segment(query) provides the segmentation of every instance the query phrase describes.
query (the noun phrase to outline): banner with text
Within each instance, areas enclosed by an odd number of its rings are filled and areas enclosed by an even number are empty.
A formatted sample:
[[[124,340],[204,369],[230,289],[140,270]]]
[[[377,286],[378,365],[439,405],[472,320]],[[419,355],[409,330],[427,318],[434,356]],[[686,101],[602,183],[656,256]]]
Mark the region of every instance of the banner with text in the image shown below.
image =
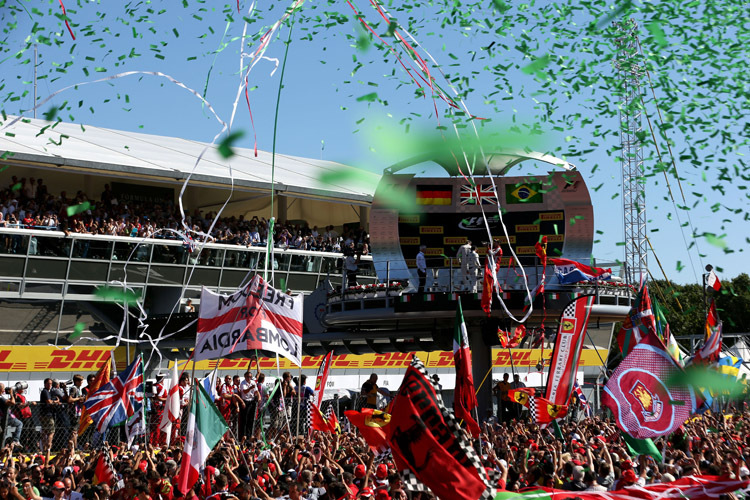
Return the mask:
[[[201,306],[197,328],[196,351],[194,357],[196,361],[222,358],[243,352],[249,355],[259,351],[273,352],[288,359],[297,366],[301,366],[302,346],[302,326],[303,300],[302,295],[292,296],[276,290],[269,285],[257,274],[249,285],[230,295],[222,295],[214,293],[204,287],[201,293]]]
[[[567,405],[573,386],[579,363],[580,355],[593,301],[594,295],[585,295],[572,300],[565,308],[561,314],[557,336],[551,359],[545,397],[549,402],[555,405]]]

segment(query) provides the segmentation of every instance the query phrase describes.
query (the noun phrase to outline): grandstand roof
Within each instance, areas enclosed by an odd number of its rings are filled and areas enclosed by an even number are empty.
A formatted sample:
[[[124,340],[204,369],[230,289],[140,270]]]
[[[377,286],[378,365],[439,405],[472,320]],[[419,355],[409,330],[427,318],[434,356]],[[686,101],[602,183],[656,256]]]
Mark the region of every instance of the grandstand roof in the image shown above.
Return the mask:
[[[125,178],[136,178],[175,183],[184,181],[192,171],[191,183],[229,187],[233,176],[236,187],[256,190],[271,190],[271,153],[259,150],[256,158],[252,149],[233,148],[235,155],[227,160],[218,155],[216,146],[192,140],[115,130],[79,124],[24,118],[13,123],[15,117],[8,116],[8,126],[0,128],[0,151],[12,153],[3,155],[3,163],[71,170],[85,173]],[[276,153],[275,189],[293,197],[311,197],[358,204],[370,204],[379,176],[347,165],[322,160],[297,157]],[[350,171],[361,178],[362,173],[373,176],[371,187],[347,185],[343,183],[322,185],[318,180],[322,174],[337,171]],[[351,177],[343,174],[341,178]]]

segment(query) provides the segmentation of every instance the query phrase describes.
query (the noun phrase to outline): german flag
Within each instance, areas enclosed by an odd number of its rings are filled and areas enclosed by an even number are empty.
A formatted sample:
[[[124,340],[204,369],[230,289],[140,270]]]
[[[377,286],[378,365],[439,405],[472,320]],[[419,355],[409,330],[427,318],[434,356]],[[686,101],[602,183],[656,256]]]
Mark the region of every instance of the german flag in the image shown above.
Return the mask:
[[[452,200],[453,186],[449,185],[442,186],[416,186],[416,201],[417,205],[452,205]]]

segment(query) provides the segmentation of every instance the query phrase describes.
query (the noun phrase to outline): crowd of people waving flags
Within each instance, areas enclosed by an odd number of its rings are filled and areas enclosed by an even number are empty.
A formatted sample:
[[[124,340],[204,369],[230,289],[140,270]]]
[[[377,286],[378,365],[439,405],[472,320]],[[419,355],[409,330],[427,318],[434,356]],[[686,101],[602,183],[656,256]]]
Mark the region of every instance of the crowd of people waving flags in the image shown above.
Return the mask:
[[[269,390],[260,371],[244,373],[244,380],[198,380],[174,362],[171,380],[156,387],[158,434],[148,436],[144,406],[143,360],[139,358],[111,380],[103,367],[90,383],[80,422],[91,422],[100,433],[123,421],[129,441],[44,456],[14,455],[13,447],[4,447],[5,483],[0,484],[0,498],[56,498],[170,500],[174,498],[269,499],[396,499],[573,498],[732,498],[750,488],[750,416],[744,400],[718,408],[710,399],[736,389],[721,364],[721,322],[714,306],[709,308],[704,343],[692,358],[684,358],[644,281],[616,339],[623,359],[604,385],[603,403],[607,410],[594,417],[575,378],[591,305],[591,296],[577,297],[562,311],[544,394],[519,384],[502,386],[503,400],[529,409],[479,420],[467,333],[459,297],[455,320],[454,353],[457,380],[452,410],[445,404],[437,381],[415,355],[395,396],[384,409],[377,406],[378,387],[376,373],[363,385],[361,406],[341,413],[331,405],[321,411],[332,352],[323,359],[313,388],[285,373]],[[195,357],[202,342],[212,351],[275,352],[299,363],[293,339],[302,332],[295,315],[301,310],[302,297],[282,297],[260,278],[235,295],[202,302]],[[296,396],[299,412],[304,400],[305,424],[290,425],[286,410],[274,435],[264,433],[263,411],[276,394]],[[226,407],[228,401],[236,401],[242,424],[231,431]],[[587,409],[584,418],[570,418],[571,400]],[[223,343],[216,338],[239,329],[235,339]],[[260,418],[259,432],[250,423]]]

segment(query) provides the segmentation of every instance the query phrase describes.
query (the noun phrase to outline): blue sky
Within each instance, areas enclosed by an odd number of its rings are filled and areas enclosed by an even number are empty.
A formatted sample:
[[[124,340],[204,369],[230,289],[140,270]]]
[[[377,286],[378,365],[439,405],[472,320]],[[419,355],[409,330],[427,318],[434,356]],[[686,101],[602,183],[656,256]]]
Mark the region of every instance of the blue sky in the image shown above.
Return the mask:
[[[464,101],[474,115],[490,119],[479,124],[482,137],[497,131],[517,141],[512,147],[537,149],[565,157],[583,173],[592,192],[598,236],[593,255],[600,261],[624,258],[621,196],[616,107],[617,98],[598,80],[589,87],[573,86],[566,75],[576,67],[558,68],[552,77],[517,70],[545,54],[587,64],[600,72],[612,72],[611,63],[600,64],[608,49],[604,34],[586,28],[585,12],[559,12],[561,22],[537,22],[533,4],[517,4],[503,16],[488,5],[467,6],[474,14],[461,20],[449,8],[430,5],[409,10],[392,8],[392,13],[440,63],[462,92],[472,88]],[[229,120],[239,84],[239,50],[243,24],[234,4],[155,2],[104,6],[96,2],[65,2],[77,39],[74,43],[58,15],[58,3],[44,4],[36,14],[26,0],[22,2],[30,13],[4,14],[7,20],[16,19],[4,38],[2,89],[2,108],[11,115],[32,107],[31,86],[33,51],[26,49],[29,37],[48,36],[52,44],[40,44],[39,97],[44,97],[66,86],[129,71],[160,71],[203,94],[224,120]],[[442,126],[449,126],[445,102],[422,95],[393,55],[367,43],[346,2],[307,3],[295,18],[279,106],[277,152],[333,160],[377,171],[403,158],[403,151],[390,150],[387,138],[399,133],[418,150],[420,133],[436,133],[435,106]],[[706,262],[722,268],[727,277],[749,270],[743,253],[747,223],[742,215],[711,208],[715,203],[746,198],[738,183],[718,181],[714,171],[693,167],[689,155],[678,162],[696,232],[711,232],[724,239],[696,239],[703,258],[694,247],[688,252],[661,174],[647,177],[649,236],[670,279],[680,283],[693,282]],[[64,92],[51,102],[71,106],[58,114],[62,119],[104,127],[210,141],[222,128],[194,96],[162,78],[142,75],[125,77]],[[281,66],[264,58],[251,70],[249,95],[260,150],[271,150]],[[282,15],[285,3],[260,4],[248,17],[249,3],[241,2],[242,12],[249,20],[246,52],[256,51],[258,36]],[[571,37],[602,37],[601,54],[570,54],[576,47],[558,37],[562,28]],[[247,105],[241,97],[233,127],[247,132],[239,145],[252,148],[252,135]],[[265,55],[283,61],[288,21],[275,34]],[[714,155],[719,144],[712,139],[691,144],[696,154]],[[378,21],[377,13],[363,2],[357,5],[371,25]],[[692,77],[687,66],[683,75],[671,69],[667,76],[677,84]],[[742,131],[742,125],[728,119],[718,127]],[[655,277],[662,277],[652,256],[649,264]],[[437,82],[446,90],[448,85],[432,68]],[[381,21],[375,32],[384,35],[388,27]],[[686,149],[676,135],[674,151]],[[667,119],[681,110],[666,109]],[[726,253],[719,245],[726,245],[733,253]],[[677,42],[660,49],[670,51]],[[34,22],[41,28],[33,35]],[[528,24],[517,22],[527,16]]]

